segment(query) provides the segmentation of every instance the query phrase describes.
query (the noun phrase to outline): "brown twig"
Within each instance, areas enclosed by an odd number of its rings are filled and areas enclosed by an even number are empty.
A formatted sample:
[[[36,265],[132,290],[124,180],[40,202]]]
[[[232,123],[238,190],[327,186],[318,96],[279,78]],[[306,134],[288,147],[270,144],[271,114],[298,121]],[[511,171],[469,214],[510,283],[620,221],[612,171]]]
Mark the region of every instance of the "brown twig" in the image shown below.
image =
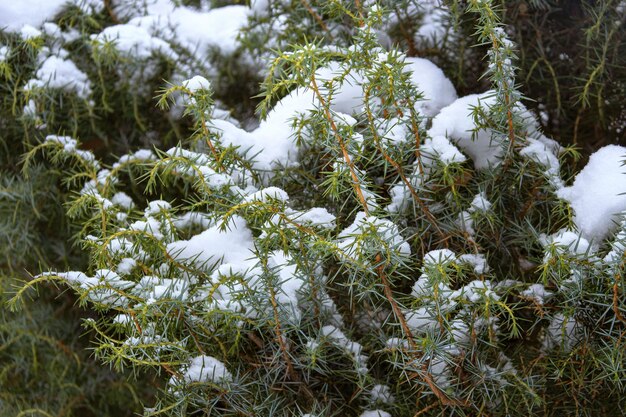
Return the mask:
[[[329,29],[325,22],[323,20],[321,16],[312,8],[307,0],[300,0],[301,3],[313,17],[323,30],[329,34],[330,35]],[[332,34],[331,37],[332,39]]]
[[[311,86],[321,105],[335,137],[336,138],[341,149],[344,160],[349,168],[353,183],[353,187],[366,215],[369,216],[369,211],[365,197],[364,197],[356,171],[346,147],[343,139],[339,133],[338,129],[329,108],[320,92],[314,74],[311,77]]]

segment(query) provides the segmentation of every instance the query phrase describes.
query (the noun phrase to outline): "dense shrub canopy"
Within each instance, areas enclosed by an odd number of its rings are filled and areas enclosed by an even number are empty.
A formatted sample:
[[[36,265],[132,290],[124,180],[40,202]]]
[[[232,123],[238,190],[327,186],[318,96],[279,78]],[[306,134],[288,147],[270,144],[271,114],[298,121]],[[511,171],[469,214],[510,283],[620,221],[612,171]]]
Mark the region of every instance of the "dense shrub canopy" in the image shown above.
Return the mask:
[[[24,5],[0,6],[0,81],[1,179],[2,280],[29,272],[6,304],[16,319],[27,313],[37,320],[6,320],[0,328],[2,366],[0,408],[35,415],[118,415],[125,400],[145,415],[287,415],[376,417],[427,415],[613,415],[624,411],[626,300],[623,280],[626,261],[626,148],[620,145],[624,130],[623,1],[577,6],[563,43],[539,39],[559,31],[551,24],[564,5],[539,2],[451,1],[256,1],[248,6],[205,1],[136,0],[94,1],[53,1],[33,13],[23,13]],[[29,352],[16,348],[15,328],[45,353],[56,380],[78,385],[77,394],[54,397],[41,389],[15,391],[13,374],[28,382],[33,363]],[[46,336],[52,302],[30,302],[37,288],[69,290],[60,299],[78,304],[58,317],[66,326]],[[79,333],[78,322],[86,333],[75,348],[76,366],[61,367],[57,358],[72,351],[61,341]],[[102,394],[98,389],[103,380],[115,380],[119,389]],[[83,360],[95,377],[80,375]],[[528,21],[539,31],[531,42]]]

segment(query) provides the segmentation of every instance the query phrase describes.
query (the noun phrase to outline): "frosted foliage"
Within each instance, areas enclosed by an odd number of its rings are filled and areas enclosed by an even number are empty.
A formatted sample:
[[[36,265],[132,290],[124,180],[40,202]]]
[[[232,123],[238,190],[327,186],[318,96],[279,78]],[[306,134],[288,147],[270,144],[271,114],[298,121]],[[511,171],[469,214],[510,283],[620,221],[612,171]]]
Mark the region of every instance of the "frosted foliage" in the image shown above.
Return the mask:
[[[228,121],[213,120],[210,126],[221,138],[222,143],[238,147],[240,152],[254,160],[256,169],[267,170],[281,166],[295,166],[298,160],[299,150],[293,140],[292,119],[300,115],[305,115],[319,106],[318,98],[311,89],[297,88],[278,102],[254,131],[248,132],[237,127]],[[455,89],[440,69],[431,62],[421,58],[406,58],[405,70],[411,74],[410,80],[424,95],[424,99],[416,102],[416,109],[427,116],[433,116],[444,106],[452,102],[456,97]],[[334,94],[330,106],[333,111],[349,115],[360,111],[363,103],[363,91],[361,85],[365,80],[362,75],[352,71],[341,83],[335,82],[333,90]],[[330,63],[327,67],[316,70],[316,79],[322,94],[328,94],[324,81],[337,79],[343,69],[336,63]],[[444,153],[456,161],[461,161],[462,155],[446,149]]]
[[[391,392],[390,388],[386,385],[376,384],[378,385],[373,386],[370,392],[370,400],[374,403],[379,401],[386,404],[392,404],[395,400],[395,399]]]
[[[386,243],[392,250],[397,251],[399,255],[408,256],[411,252],[410,245],[403,239],[396,225],[390,221],[372,216],[367,216],[362,212],[358,212],[352,225],[345,229],[339,234],[338,241],[339,246],[348,256],[357,258],[361,256],[363,248],[368,243],[360,237],[365,233],[375,231],[379,240]]]
[[[567,317],[561,313],[557,313],[551,320],[546,333],[543,345],[543,350],[548,350],[557,348],[561,348],[565,351],[569,351],[578,343],[582,340],[584,335],[583,330],[583,326],[576,321],[573,317]]]
[[[428,308],[423,307],[418,309],[406,312],[405,316],[407,325],[414,331],[419,333],[423,333],[430,332],[437,328],[439,323],[437,319],[437,313]]]
[[[528,297],[534,300],[538,305],[543,305],[546,300],[553,294],[546,290],[542,284],[532,284],[528,289],[524,290],[521,294],[523,296]]]
[[[587,164],[576,177],[572,186],[565,187],[557,191],[557,195],[571,204],[575,214],[574,222],[585,238],[589,240],[600,241],[607,237],[611,231],[615,230],[619,214],[626,209],[626,168],[623,163],[626,158],[626,147],[614,145],[604,147],[592,154]]]
[[[559,158],[563,148],[542,134],[536,119],[519,101],[512,57],[500,63],[512,90],[507,95],[492,72],[482,78],[496,89],[459,98],[451,81],[435,63],[394,50],[392,39],[419,51],[433,48],[437,61],[460,81],[450,64],[466,57],[450,56],[447,48],[459,42],[450,10],[438,0],[399,2],[365,0],[358,8],[354,2],[295,2],[288,0],[262,0],[215,8],[226,1],[116,0],[106,5],[96,0],[72,0],[84,14],[50,21],[61,6],[53,0],[28,16],[20,5],[0,5],[0,21],[12,34],[0,47],[0,72],[14,69],[23,54],[18,43],[33,51],[25,79],[20,79],[13,105],[22,131],[34,136],[37,169],[60,162],[68,176],[63,194],[88,264],[84,271],[46,272],[30,282],[64,282],[102,316],[85,322],[98,337],[98,356],[138,373],[150,365],[170,375],[163,394],[145,414],[190,413],[246,414],[345,415],[372,417],[439,412],[435,407],[450,402],[449,413],[479,410],[492,413],[531,391],[536,400],[545,399],[546,361],[552,361],[551,350],[572,350],[592,328],[585,320],[600,311],[604,344],[614,333],[604,325],[623,308],[615,273],[621,272],[626,239],[626,192],[626,147],[608,146],[595,153],[570,186],[564,187]],[[529,351],[516,381],[502,377],[514,368],[502,351],[523,340],[542,348]],[[255,115],[247,99],[252,78],[263,74],[259,66],[275,65],[257,98],[267,97]],[[512,46],[497,21],[488,29],[500,54]],[[72,113],[59,123],[48,103],[61,97]],[[515,143],[508,147],[507,109],[513,112]],[[412,18],[407,34],[399,34],[401,12]],[[310,31],[316,45],[290,41]],[[86,141],[47,133],[70,129]],[[280,32],[292,24],[292,12],[304,31]],[[467,7],[488,10],[492,2],[477,0]],[[355,18],[334,16],[344,6],[353,10]],[[105,23],[88,33],[82,29],[89,20]],[[487,57],[494,72],[498,67],[493,50]],[[159,94],[159,110],[145,111]],[[419,393],[419,409],[405,396]],[[72,95],[48,94],[49,88]]]

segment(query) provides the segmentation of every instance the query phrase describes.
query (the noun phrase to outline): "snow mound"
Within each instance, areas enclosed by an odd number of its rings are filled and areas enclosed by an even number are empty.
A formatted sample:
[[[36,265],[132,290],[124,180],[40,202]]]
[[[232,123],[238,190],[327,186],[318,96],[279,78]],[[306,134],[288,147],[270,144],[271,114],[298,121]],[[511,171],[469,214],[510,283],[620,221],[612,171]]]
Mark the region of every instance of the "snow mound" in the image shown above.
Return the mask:
[[[246,263],[244,262],[253,256],[252,251],[254,248],[252,233],[248,228],[244,219],[238,216],[233,216],[232,221],[227,225],[225,230],[221,230],[220,225],[215,225],[188,240],[182,240],[171,243],[167,246],[168,253],[176,260],[190,262],[199,266],[211,266],[211,264],[221,261],[225,263],[234,264]]]
[[[9,31],[14,32],[19,30],[25,25],[39,26],[45,21],[49,20],[62,10],[63,6],[67,3],[67,0],[48,0],[44,1],[38,0],[20,0],[18,1],[6,1],[0,2],[0,28],[4,28]]]
[[[592,154],[586,166],[576,177],[572,186],[562,188],[557,191],[557,195],[570,203],[575,213],[574,221],[580,231],[587,240],[593,239],[598,242],[606,238],[617,226],[618,216],[620,212],[626,211],[626,168],[624,164],[626,157],[626,147],[614,145],[604,147]]]
[[[499,163],[503,152],[501,144],[493,140],[491,131],[483,129],[475,131],[476,127],[472,114],[472,107],[482,107],[486,109],[493,105],[495,101],[495,97],[491,91],[485,93],[469,95],[458,99],[446,107],[433,119],[432,126],[428,133],[433,138],[442,136],[447,138],[455,144],[473,160],[476,170],[484,169]]]
[[[183,377],[186,382],[209,382],[232,381],[232,374],[227,369],[225,365],[220,361],[210,356],[202,355],[192,359],[189,366],[184,373]]]
[[[37,88],[47,88],[58,89],[74,93],[81,98],[87,99],[91,93],[91,85],[87,75],[76,66],[73,61],[64,59],[57,56],[49,56],[42,64],[36,72],[36,78],[30,80],[24,87],[25,90],[31,90]]]

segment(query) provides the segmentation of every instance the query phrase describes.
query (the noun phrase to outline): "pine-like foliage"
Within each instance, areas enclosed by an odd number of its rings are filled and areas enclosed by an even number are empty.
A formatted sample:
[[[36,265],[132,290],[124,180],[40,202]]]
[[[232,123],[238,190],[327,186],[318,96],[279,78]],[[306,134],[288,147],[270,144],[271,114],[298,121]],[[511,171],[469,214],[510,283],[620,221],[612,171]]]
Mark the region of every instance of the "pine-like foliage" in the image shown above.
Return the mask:
[[[62,218],[76,243],[77,260],[45,263],[13,296],[8,306],[17,311],[34,288],[47,284],[68,286],[92,315],[81,322],[94,340],[94,357],[118,371],[133,373],[144,385],[156,373],[163,389],[144,404],[143,415],[350,416],[374,417],[430,415],[609,415],[624,412],[626,304],[623,281],[626,255],[626,182],[621,172],[626,148],[612,145],[597,151],[572,183],[568,168],[579,154],[545,136],[535,115],[526,107],[517,68],[519,49],[500,20],[501,6],[488,0],[459,3],[303,1],[258,1],[250,7],[185,4],[170,11],[168,27],[158,7],[125,0],[87,13],[84,4],[66,12],[67,26],[54,35],[11,37],[3,87],[16,92],[3,103],[4,112],[12,111],[11,128],[24,135],[22,173],[15,172],[5,181],[14,191],[0,201],[0,210],[23,205],[30,214],[11,221],[27,234],[8,235],[14,248],[40,247],[36,240],[55,233],[43,228],[36,236],[29,222]],[[73,77],[62,85],[44,73],[48,61],[61,60]],[[183,23],[193,19],[214,24],[219,36],[199,38]],[[64,204],[68,216],[39,210],[34,201],[42,198]],[[460,98],[451,80],[472,80],[478,91]],[[251,119],[250,87],[263,78],[257,97],[259,121]],[[220,25],[228,19],[241,19],[236,38]],[[482,63],[472,60],[470,45],[485,53]],[[65,41],[76,25],[83,25],[80,39]],[[457,62],[464,62],[463,74],[447,73]],[[155,109],[148,98],[159,88]],[[84,144],[93,135],[98,146]],[[616,3],[610,13],[624,13]],[[18,118],[14,109],[26,105]]]

